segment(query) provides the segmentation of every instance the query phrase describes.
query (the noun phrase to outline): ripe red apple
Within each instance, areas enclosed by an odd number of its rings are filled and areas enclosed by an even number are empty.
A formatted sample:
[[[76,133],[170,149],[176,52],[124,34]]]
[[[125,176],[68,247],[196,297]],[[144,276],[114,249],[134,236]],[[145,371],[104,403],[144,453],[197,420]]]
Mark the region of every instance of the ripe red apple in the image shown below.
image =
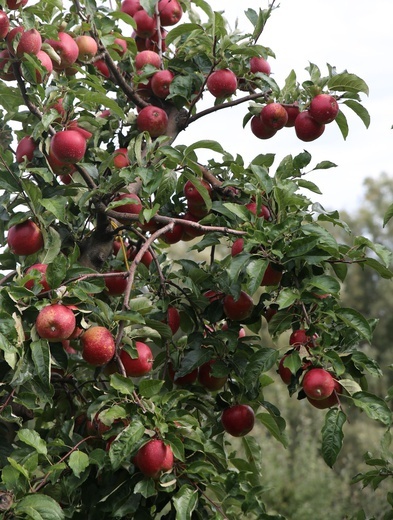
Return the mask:
[[[309,113],[318,123],[323,124],[327,124],[331,122],[336,118],[339,111],[339,106],[336,99],[332,96],[328,94],[319,94],[312,99],[309,108]]]
[[[202,196],[195,186],[195,185],[192,181],[188,180],[187,181],[184,186],[183,191],[184,195],[189,203],[194,203],[192,204],[200,205],[205,204],[204,200]],[[211,196],[212,190],[211,186],[208,182],[201,178],[200,183],[207,191],[210,197]]]
[[[323,133],[325,129],[325,125],[318,122],[310,115],[309,111],[306,110],[300,113],[296,118],[294,126],[295,128],[295,132],[298,138],[303,141],[308,142],[312,141],[320,137]]]
[[[31,55],[31,54],[36,55],[41,50],[42,41],[40,33],[35,29],[30,29],[22,32],[19,42],[16,48],[16,53],[17,57],[21,58],[25,53]]]
[[[334,379],[331,374],[327,371],[321,368],[312,368],[307,371],[303,378],[302,382],[302,386],[306,396],[312,399],[319,400],[324,399],[330,396],[334,389]]]
[[[321,409],[326,409],[339,404],[339,400],[337,394],[343,394],[343,389],[342,385],[338,381],[334,379],[334,390],[330,396],[323,399],[319,399],[319,400],[306,397],[310,404],[316,408]]]
[[[159,52],[159,34],[157,30],[151,37],[144,40],[145,50],[151,50],[155,52]],[[161,51],[165,53],[166,47],[165,39],[168,33],[162,26],[160,31],[161,35]]]
[[[5,50],[0,51],[0,78],[6,81],[10,81],[15,80],[15,77],[12,66],[12,59],[8,49],[3,49]]]
[[[291,371],[288,367],[284,366],[284,362],[286,358],[287,358],[289,354],[285,354],[280,360],[278,367],[278,373],[285,384],[288,385],[291,383],[292,377],[293,375]]]
[[[35,253],[42,249],[44,245],[43,236],[41,230],[32,220],[27,220],[22,223],[14,225],[8,230],[7,241],[9,247],[12,252],[17,255],[30,255]]]
[[[110,78],[110,75],[111,77],[110,71],[106,63],[103,59],[99,59],[95,61],[94,60],[93,66],[106,78]]]
[[[111,296],[117,296],[122,294],[125,292],[127,285],[127,277],[125,276],[126,272],[124,272],[116,276],[105,276],[104,279],[107,293]],[[117,271],[120,273],[122,271]]]
[[[254,308],[254,304],[252,299],[245,291],[241,291],[238,299],[236,301],[233,296],[229,294],[224,297],[223,302],[223,307],[225,315],[230,319],[234,321],[241,321],[248,318],[251,314]]]
[[[246,332],[244,328],[242,327],[239,328],[238,337],[239,339],[244,337],[246,336]],[[228,322],[224,322],[221,328],[221,330],[225,331],[228,330],[229,326],[228,327]]]
[[[146,251],[143,255],[141,261],[141,263],[145,265],[148,269],[153,260],[153,256],[150,251]],[[134,260],[136,255],[138,251],[136,247],[132,247],[134,248],[130,249],[130,260]]]
[[[69,130],[74,130],[80,133],[82,136],[86,141],[90,139],[93,135],[90,131],[87,130],[80,126],[77,120],[73,120],[68,123],[67,128]]]
[[[143,207],[140,198],[136,194],[132,193],[123,193],[116,197],[113,201],[124,201],[125,203],[114,208],[113,210],[121,213],[138,214],[142,211]]]
[[[156,52],[149,50],[144,50],[137,53],[135,57],[135,67],[138,71],[142,70],[145,65],[150,65],[159,69],[162,63],[160,56]]]
[[[144,38],[148,38],[152,36],[157,30],[156,21],[155,17],[150,17],[145,10],[142,9],[135,12],[133,16],[136,26],[135,32],[139,37]]]
[[[142,342],[136,340],[135,345],[138,354],[138,358],[132,358],[125,350],[121,350],[120,354],[120,358],[123,364],[127,376],[134,377],[140,377],[147,374],[152,370],[154,358],[151,350],[149,346]]]
[[[164,241],[169,244],[174,244],[182,240],[183,235],[184,231],[183,225],[179,223],[175,223],[173,227],[170,231],[168,231],[161,236]]]
[[[120,168],[126,167],[130,165],[130,160],[128,156],[128,153],[127,148],[117,148],[113,153],[113,162],[115,167]]]
[[[221,422],[226,432],[235,437],[240,437],[246,435],[253,429],[255,421],[255,414],[253,410],[249,405],[238,404],[225,409],[222,413],[221,418]]]
[[[9,31],[10,24],[9,19],[7,13],[4,12],[6,11],[0,11],[0,39],[4,39],[7,35]]]
[[[175,75],[171,71],[167,70],[160,70],[153,75],[151,81],[151,87],[153,94],[159,98],[164,99],[168,96],[171,84]]]
[[[279,103],[269,103],[263,107],[260,114],[260,118],[263,124],[275,130],[279,130],[284,127],[287,122],[288,118],[287,112],[283,106]]]
[[[162,26],[172,26],[178,23],[182,17],[183,11],[181,6],[178,0],[158,0],[158,9],[160,17],[160,21]]]
[[[180,316],[179,312],[177,308],[172,306],[169,306],[167,310],[166,321],[171,330],[174,336],[179,329],[180,327]]]
[[[154,138],[162,135],[166,133],[168,122],[168,117],[165,111],[161,108],[150,105],[143,108],[139,113],[136,120],[138,131],[141,132],[145,131],[149,132],[150,136]]]
[[[304,329],[299,329],[292,332],[289,339],[289,343],[291,346],[298,347],[302,345],[306,345],[310,340],[310,335],[309,337]]]
[[[121,11],[127,14],[132,17],[133,17],[135,13],[139,10],[142,10],[142,6],[140,4],[140,0],[123,0],[121,4]]]
[[[217,98],[226,98],[232,96],[236,92],[237,88],[237,78],[234,72],[229,69],[220,69],[213,72],[208,78],[206,84],[207,88],[212,95]]]
[[[75,130],[64,130],[59,132],[58,132],[51,138],[50,147],[50,152],[60,161],[69,164],[74,164],[80,161],[84,157],[86,150],[86,139],[81,134],[81,133]]]
[[[163,471],[169,471],[173,468],[174,459],[172,450],[169,445],[165,445],[163,441],[159,439],[152,439],[142,446],[138,451],[134,459],[135,464],[145,476],[157,479]]]
[[[233,257],[243,252],[244,248],[244,239],[242,238],[237,238],[233,243],[231,249],[231,256]]]
[[[271,69],[270,65],[267,60],[262,57],[259,57],[255,56],[250,59],[250,69],[251,73],[255,74],[256,73],[261,72],[267,75],[270,75],[271,71]]]
[[[268,139],[274,136],[277,132],[274,128],[266,126],[262,121],[260,117],[255,115],[251,119],[250,125],[252,133],[258,138],[261,139]]]
[[[56,303],[44,307],[40,310],[36,319],[35,325],[37,333],[42,339],[46,339],[50,341],[60,342],[69,338],[73,332],[76,326],[76,319],[74,313],[67,306]]]
[[[78,47],[78,59],[83,62],[89,61],[97,54],[98,50],[98,46],[94,38],[88,35],[80,35],[75,38],[75,42]]]
[[[19,142],[16,149],[15,156],[18,163],[24,162],[25,157],[28,164],[33,160],[34,152],[37,148],[37,144],[31,136],[24,136]]]
[[[55,175],[64,176],[71,176],[76,170],[75,164],[70,164],[60,160],[56,158],[52,151],[50,149],[47,159],[48,163],[52,170]]]
[[[265,205],[262,205],[258,214],[258,217],[263,218],[268,221],[269,221],[271,216],[270,211]],[[245,205],[247,206],[245,206],[249,211],[255,215],[257,215],[257,204],[254,200],[249,203]]]
[[[195,238],[204,235],[204,231],[202,231],[199,229],[190,225],[184,224],[182,224],[183,228],[183,233],[182,240],[185,241],[193,240]],[[184,221],[198,222],[199,218],[195,216],[189,211],[184,214],[183,219]],[[201,205],[199,208],[198,206],[198,212],[202,207]]]
[[[22,26],[18,26],[12,28],[7,35],[6,40],[7,48],[11,56],[15,56],[17,46],[20,40],[21,36],[24,31],[24,27]]]
[[[45,275],[48,265],[40,263],[36,263],[28,268],[25,273],[26,275],[32,273],[37,272],[41,273],[40,279],[36,282],[43,287],[39,294],[51,290],[46,279],[46,275]],[[30,290],[34,287],[34,280],[30,280],[25,283],[25,287]]]
[[[7,7],[11,10],[14,10],[19,9],[23,7],[27,4],[28,0],[6,0]]]
[[[211,375],[212,370],[212,366],[217,362],[213,359],[199,367],[198,376],[198,380],[202,386],[211,391],[215,391],[220,389],[224,386],[227,381],[227,376],[223,377],[218,377]]]
[[[85,361],[94,366],[104,366],[112,359],[115,353],[115,341],[109,329],[102,326],[92,326],[84,332],[81,337],[82,351],[82,356]]]
[[[120,56],[124,56],[127,50],[127,43],[124,39],[120,38],[115,38],[114,43],[114,47],[113,47],[119,55]]]
[[[266,269],[263,277],[261,282],[261,286],[274,286],[279,284],[282,278],[282,269],[278,266],[275,264],[269,263]]]
[[[168,373],[171,380],[175,385],[180,386],[187,386],[192,384],[195,383],[198,377],[198,368],[197,368],[193,370],[189,373],[185,375],[180,377],[176,377],[176,372],[173,367],[172,363],[168,363]]]
[[[61,31],[58,35],[58,39],[49,39],[45,40],[55,51],[59,55],[60,59],[60,63],[55,62],[54,60],[53,65],[55,70],[62,70],[66,69],[72,65],[78,59],[79,51],[78,45],[75,41],[69,34]]]
[[[300,108],[295,103],[291,105],[283,105],[288,115],[288,119],[286,125],[285,123],[285,127],[292,127],[295,125],[295,121],[300,112]]]
[[[47,70],[43,77],[40,71],[36,70],[35,73],[35,81],[36,83],[40,83],[44,82],[47,78],[53,71],[53,64],[51,59],[49,55],[45,52],[41,50],[39,50],[36,56],[40,63],[43,68]]]

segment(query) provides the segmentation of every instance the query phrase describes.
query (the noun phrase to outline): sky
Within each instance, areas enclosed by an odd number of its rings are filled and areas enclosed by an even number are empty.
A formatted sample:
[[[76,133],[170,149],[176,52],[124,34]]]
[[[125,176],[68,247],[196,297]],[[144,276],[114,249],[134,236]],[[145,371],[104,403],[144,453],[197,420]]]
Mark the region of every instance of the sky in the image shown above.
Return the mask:
[[[391,26],[393,15],[393,0],[356,0],[281,0],[278,8],[272,14],[258,43],[271,48],[277,59],[269,58],[275,81],[282,87],[289,72],[294,68],[299,82],[309,79],[306,68],[310,62],[317,64],[323,75],[327,74],[327,63],[336,67],[337,73],[346,70],[359,76],[369,85],[369,96],[361,94],[361,101],[370,114],[371,122],[369,129],[348,107],[343,107],[349,126],[349,134],[345,142],[336,123],[327,124],[324,134],[317,140],[308,143],[298,140],[293,129],[285,128],[268,140],[260,140],[253,135],[249,127],[242,129],[242,121],[247,109],[247,104],[215,113],[196,121],[178,138],[177,143],[188,144],[200,139],[215,139],[236,156],[238,152],[247,162],[260,153],[276,153],[275,167],[282,158],[289,154],[296,155],[306,149],[312,156],[311,169],[322,160],[332,161],[337,167],[308,174],[307,179],[316,183],[323,193],[319,196],[313,193],[308,193],[311,199],[321,203],[325,208],[352,211],[361,203],[364,191],[363,182],[366,177],[377,177],[383,172],[393,176],[392,140],[393,136],[393,62],[390,52],[393,48],[393,33]],[[250,31],[252,27],[243,12],[249,7],[257,11],[268,6],[267,0],[230,1],[208,0],[214,10],[225,11],[225,16],[233,28],[236,18],[242,30]],[[212,103],[207,95],[205,103]]]

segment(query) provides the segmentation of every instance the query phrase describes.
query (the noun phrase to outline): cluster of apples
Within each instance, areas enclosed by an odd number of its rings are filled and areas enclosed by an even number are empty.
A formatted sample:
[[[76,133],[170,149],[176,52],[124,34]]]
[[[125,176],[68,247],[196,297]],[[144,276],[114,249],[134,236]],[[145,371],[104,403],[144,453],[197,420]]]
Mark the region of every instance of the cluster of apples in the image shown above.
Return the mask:
[[[301,389],[310,404],[316,408],[321,409],[326,409],[339,404],[339,395],[343,393],[343,388],[339,381],[332,372],[315,365],[309,360],[304,361],[296,374],[292,373],[291,369],[285,366],[285,359],[295,351],[300,352],[302,348],[309,354],[316,345],[317,337],[310,337],[304,329],[297,329],[291,333],[289,340],[291,348],[280,360],[278,367],[278,373],[285,384],[289,385],[296,383],[300,380]]]

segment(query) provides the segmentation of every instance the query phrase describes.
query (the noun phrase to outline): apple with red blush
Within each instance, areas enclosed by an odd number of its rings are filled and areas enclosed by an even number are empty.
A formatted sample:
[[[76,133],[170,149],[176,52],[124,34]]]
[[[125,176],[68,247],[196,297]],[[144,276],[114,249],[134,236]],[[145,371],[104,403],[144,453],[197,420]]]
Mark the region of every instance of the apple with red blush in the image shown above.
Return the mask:
[[[143,376],[147,374],[152,370],[153,366],[154,357],[150,348],[148,345],[140,341],[136,341],[135,346],[137,353],[137,357],[135,358],[131,357],[129,353],[124,349],[120,351],[120,359],[123,364],[127,376],[132,377],[139,377]]]
[[[92,366],[100,367],[105,365],[111,361],[115,353],[116,348],[114,338],[110,330],[105,327],[96,325],[98,326],[92,326],[85,331],[81,336],[82,354],[83,359]]]
[[[255,414],[253,410],[249,405],[241,404],[237,404],[223,410],[221,417],[221,422],[223,427],[226,432],[235,437],[241,437],[247,435],[253,429],[255,422]]]
[[[7,244],[13,254],[24,256],[36,253],[43,248],[44,244],[43,236],[41,230],[35,222],[29,219],[25,221],[14,225],[9,228],[7,238]]]

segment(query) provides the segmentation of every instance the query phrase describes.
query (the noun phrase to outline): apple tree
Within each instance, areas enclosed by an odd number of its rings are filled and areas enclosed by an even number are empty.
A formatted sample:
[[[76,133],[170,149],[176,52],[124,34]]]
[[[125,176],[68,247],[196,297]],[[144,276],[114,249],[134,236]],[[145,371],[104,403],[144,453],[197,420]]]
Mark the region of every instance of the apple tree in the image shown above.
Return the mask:
[[[273,52],[263,40],[263,28],[274,11],[274,1],[263,10],[248,9],[249,34],[230,30],[222,13],[213,11],[205,0],[126,0],[118,2],[75,0],[66,5],[46,0],[2,0],[0,14],[0,177],[1,199],[0,376],[0,506],[4,518],[58,519],[133,518],[192,519],[282,518],[279,510],[267,512],[260,477],[264,464],[257,431],[268,429],[271,443],[287,444],[285,420],[275,402],[274,386],[288,386],[288,397],[320,409],[326,418],[321,434],[321,453],[326,464],[333,467],[342,446],[348,411],[366,414],[388,431],[392,416],[386,400],[368,391],[367,378],[383,376],[380,366],[361,347],[371,342],[376,321],[340,304],[340,289],[349,269],[368,267],[384,278],[391,278],[389,250],[362,236],[353,236],[337,212],[327,212],[308,197],[320,189],[306,177],[307,171],[334,167],[327,159],[314,164],[302,143],[324,138],[325,125],[337,123],[344,139],[349,131],[345,112],[352,109],[368,127],[369,117],[360,97],[369,92],[366,83],[356,75],[327,65],[325,74],[315,63],[308,66],[309,79],[299,84],[294,70],[280,87],[271,75]],[[244,120],[236,124],[258,144],[280,131],[297,133],[300,154],[275,160],[273,153],[258,154],[249,164],[209,136],[209,120],[236,104],[244,105]],[[200,140],[188,146],[179,144],[178,135],[204,116],[207,130]],[[339,226],[349,236],[344,245],[334,238],[330,227]],[[267,329],[276,347],[266,346],[260,336],[261,328]]]

